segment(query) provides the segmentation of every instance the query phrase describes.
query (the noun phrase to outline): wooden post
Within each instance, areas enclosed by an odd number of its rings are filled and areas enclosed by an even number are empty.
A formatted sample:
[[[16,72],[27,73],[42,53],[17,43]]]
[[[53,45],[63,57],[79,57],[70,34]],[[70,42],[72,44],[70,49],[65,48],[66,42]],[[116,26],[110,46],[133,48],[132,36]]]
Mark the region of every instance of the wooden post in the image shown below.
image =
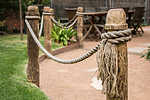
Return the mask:
[[[44,7],[44,14],[43,12],[44,18],[44,45],[47,51],[51,52],[51,32],[53,25],[51,18],[53,16],[54,10],[48,7]]]
[[[83,36],[83,15],[78,15],[77,28],[77,38],[80,44],[81,47],[82,45],[82,41],[81,40]],[[77,14],[78,12],[81,13],[83,12],[83,7],[78,7],[77,10]]]
[[[106,40],[104,44],[100,49],[98,57],[99,67],[99,73],[98,77],[102,79],[104,93],[106,94],[106,100],[128,100],[128,68],[127,43],[113,44]],[[106,19],[105,29],[110,32],[113,31],[115,31],[124,30],[128,28],[128,26],[126,23],[126,17],[125,13],[123,9],[112,9],[108,11],[108,13]]]
[[[37,45],[33,39],[28,29],[27,31],[27,39],[28,55],[29,58],[28,59],[27,71],[27,75],[28,81],[33,83],[37,85],[39,88],[39,66],[38,59],[39,53],[39,49]],[[33,16],[37,16],[34,18],[35,17],[31,18],[28,18],[28,20],[32,28],[35,33],[35,34],[37,37],[38,39],[39,35],[38,33],[39,31],[39,18],[40,20],[39,14],[39,10],[37,6],[29,6],[28,9],[27,16],[31,17]]]

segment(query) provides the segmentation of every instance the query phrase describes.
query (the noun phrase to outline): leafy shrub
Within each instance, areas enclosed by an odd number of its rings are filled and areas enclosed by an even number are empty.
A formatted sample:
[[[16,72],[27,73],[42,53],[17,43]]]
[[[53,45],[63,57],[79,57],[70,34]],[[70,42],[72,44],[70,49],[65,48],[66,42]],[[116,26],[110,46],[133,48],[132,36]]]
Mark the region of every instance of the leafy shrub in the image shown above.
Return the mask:
[[[45,5],[49,6],[50,5],[50,1],[52,0],[44,0],[41,2],[44,6]]]
[[[2,21],[0,21],[0,31],[7,31],[7,26],[5,24],[6,21],[4,20]]]
[[[6,26],[5,25],[5,20],[1,21],[0,22],[0,27]]]
[[[72,37],[77,35],[77,32],[71,28],[67,29],[65,28],[63,29],[54,24],[52,31],[51,38],[52,36],[52,40],[58,43],[62,43],[64,46],[68,45],[68,44],[71,40]]]

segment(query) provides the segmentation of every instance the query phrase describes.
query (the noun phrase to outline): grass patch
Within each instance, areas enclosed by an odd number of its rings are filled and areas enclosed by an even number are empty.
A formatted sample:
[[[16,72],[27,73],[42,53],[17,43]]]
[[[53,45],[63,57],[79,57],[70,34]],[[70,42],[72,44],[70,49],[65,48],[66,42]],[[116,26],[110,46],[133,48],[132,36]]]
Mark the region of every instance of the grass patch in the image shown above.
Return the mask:
[[[24,41],[20,41],[20,35],[3,35],[5,36],[0,36],[0,100],[48,100],[48,97],[38,88],[34,85],[30,83],[27,82],[27,79],[25,71],[25,66],[27,63],[27,47],[26,36],[23,37],[25,37]],[[56,47],[57,49],[57,46]]]

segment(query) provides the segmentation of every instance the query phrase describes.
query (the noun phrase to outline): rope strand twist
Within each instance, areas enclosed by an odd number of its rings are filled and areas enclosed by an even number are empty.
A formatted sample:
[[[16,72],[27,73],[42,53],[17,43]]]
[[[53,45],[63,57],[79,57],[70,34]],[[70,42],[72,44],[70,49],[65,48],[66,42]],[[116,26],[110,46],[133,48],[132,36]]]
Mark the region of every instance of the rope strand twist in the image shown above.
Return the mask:
[[[102,39],[106,39],[107,40],[111,43],[114,44],[118,44],[130,41],[132,37],[131,34],[131,29],[127,29],[127,30],[120,31],[116,31],[105,33],[104,32],[101,36]]]
[[[73,27],[76,23],[77,22],[77,18],[76,17],[72,20],[67,23],[67,25],[59,23],[57,20],[54,19],[54,17],[51,16],[51,19],[55,25],[56,24],[58,27],[60,27],[60,28],[65,28],[67,29]],[[67,25],[69,25],[68,27]],[[73,21],[73,22],[72,22]],[[72,23],[71,22],[72,22]],[[70,25],[69,25],[70,24]]]

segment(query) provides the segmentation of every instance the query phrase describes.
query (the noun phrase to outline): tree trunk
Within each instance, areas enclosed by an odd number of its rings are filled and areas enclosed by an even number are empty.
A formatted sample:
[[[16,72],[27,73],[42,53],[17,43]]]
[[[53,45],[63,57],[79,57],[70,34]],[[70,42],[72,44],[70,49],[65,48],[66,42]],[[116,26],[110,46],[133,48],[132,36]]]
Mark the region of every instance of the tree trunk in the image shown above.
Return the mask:
[[[20,12],[20,39],[23,40],[23,29],[22,24],[23,26],[22,21],[22,4],[21,0],[19,0],[19,4]]]

